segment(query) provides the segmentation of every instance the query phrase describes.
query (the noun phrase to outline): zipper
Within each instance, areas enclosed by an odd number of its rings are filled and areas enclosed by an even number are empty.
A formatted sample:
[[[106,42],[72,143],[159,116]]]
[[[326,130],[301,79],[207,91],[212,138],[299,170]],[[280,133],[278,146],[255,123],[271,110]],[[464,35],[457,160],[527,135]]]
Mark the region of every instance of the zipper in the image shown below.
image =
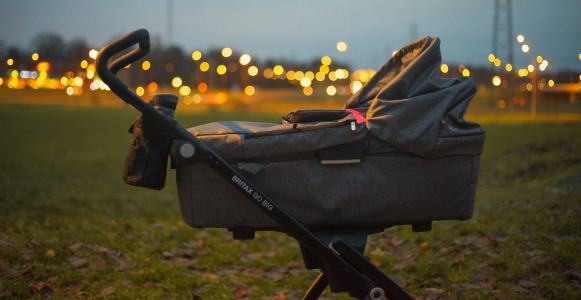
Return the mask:
[[[357,129],[356,123],[353,121],[345,121],[341,122],[324,122],[312,124],[310,123],[304,123],[280,124],[283,125],[289,125],[289,128],[280,129],[271,131],[266,131],[250,133],[241,133],[247,138],[261,137],[268,136],[281,135],[298,133],[303,132],[315,131],[316,130],[327,129],[344,126],[350,126],[351,131],[356,131]]]

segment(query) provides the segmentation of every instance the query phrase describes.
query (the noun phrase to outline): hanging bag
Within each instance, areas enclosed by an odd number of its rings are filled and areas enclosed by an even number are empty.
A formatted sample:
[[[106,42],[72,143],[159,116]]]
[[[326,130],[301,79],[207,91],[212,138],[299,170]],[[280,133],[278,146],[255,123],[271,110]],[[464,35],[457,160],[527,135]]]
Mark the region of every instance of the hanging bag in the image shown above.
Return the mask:
[[[163,132],[163,129],[143,115],[141,115],[135,121],[128,130],[132,135],[130,147],[126,159],[123,176],[123,180],[128,184],[157,190],[161,190],[165,185],[169,152],[170,152],[171,142],[169,135]],[[175,109],[178,101],[177,96],[166,94],[158,94],[153,97],[149,104],[169,118],[173,119]]]

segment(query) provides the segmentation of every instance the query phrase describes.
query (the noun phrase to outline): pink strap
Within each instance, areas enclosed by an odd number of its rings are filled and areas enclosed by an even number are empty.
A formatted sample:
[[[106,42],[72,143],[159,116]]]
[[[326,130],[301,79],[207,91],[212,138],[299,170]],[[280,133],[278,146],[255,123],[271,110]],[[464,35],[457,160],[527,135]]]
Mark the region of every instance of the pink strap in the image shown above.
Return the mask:
[[[346,109],[346,111],[351,113],[355,118],[357,124],[365,123],[366,121],[366,120],[365,116],[358,111],[357,111],[353,109]]]

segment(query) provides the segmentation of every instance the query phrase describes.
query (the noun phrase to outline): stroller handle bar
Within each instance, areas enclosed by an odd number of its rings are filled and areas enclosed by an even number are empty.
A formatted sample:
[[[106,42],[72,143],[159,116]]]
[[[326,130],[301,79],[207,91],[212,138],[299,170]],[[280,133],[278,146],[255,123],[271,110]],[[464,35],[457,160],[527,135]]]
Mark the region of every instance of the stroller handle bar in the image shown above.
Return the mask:
[[[200,146],[198,141],[186,130],[180,126],[176,126],[177,122],[163,115],[137,95],[122,81],[116,76],[117,72],[144,57],[150,52],[150,37],[149,32],[145,29],[139,29],[118,38],[101,48],[96,60],[96,69],[99,76],[108,86],[112,92],[121,99],[135,108],[160,128],[161,132],[170,132],[172,138],[188,140],[192,143],[196,145],[196,149],[202,150],[207,149]],[[136,45],[139,47],[128,52],[111,62],[112,57],[121,53]]]
[[[144,29],[138,29],[109,43],[100,50],[96,60],[96,69],[99,76],[117,96],[143,113],[144,113],[148,106],[147,103],[129,89],[116,75],[119,70],[144,57],[150,52],[150,39],[149,32]],[[135,45],[139,47],[131,51],[109,63],[112,57]]]

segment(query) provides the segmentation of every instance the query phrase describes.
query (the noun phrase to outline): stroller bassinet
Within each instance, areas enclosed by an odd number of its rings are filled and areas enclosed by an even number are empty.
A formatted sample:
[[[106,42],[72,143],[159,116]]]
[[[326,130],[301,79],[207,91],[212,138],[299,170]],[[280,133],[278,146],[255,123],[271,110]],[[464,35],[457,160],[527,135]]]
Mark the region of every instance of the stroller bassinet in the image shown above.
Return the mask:
[[[295,111],[288,116],[283,124],[273,124],[246,122],[218,122],[190,128],[191,132],[271,197],[277,200],[282,207],[307,227],[320,229],[384,227],[400,224],[420,224],[436,220],[464,220],[471,217],[484,134],[481,126],[463,121],[463,115],[475,91],[474,83],[468,78],[432,78],[432,74],[440,65],[439,39],[435,38],[424,38],[402,49],[380,69],[367,85],[350,99],[345,106],[346,110],[334,111]],[[195,227],[222,227],[226,228],[247,227],[262,229],[276,228],[277,224],[251,203],[243,200],[244,196],[230,186],[206,164],[178,165],[177,176],[181,210],[187,223]]]
[[[304,298],[318,297],[328,284],[333,292],[345,292],[362,299],[379,299],[385,295],[395,299],[410,299],[410,295],[362,256],[367,235],[391,226],[409,224],[416,230],[430,230],[432,220],[465,220],[472,216],[479,164],[485,136],[483,129],[476,124],[463,121],[463,116],[476,89],[469,78],[433,78],[441,60],[438,38],[425,37],[401,49],[380,69],[364,87],[348,100],[343,110],[300,110],[290,113],[281,124],[230,121],[206,124],[186,130],[132,93],[115,75],[118,70],[146,55],[149,48],[149,36],[146,30],[138,30],[109,44],[102,49],[97,60],[97,69],[101,77],[118,96],[138,109],[144,115],[132,126],[134,134],[145,134],[134,140],[126,167],[125,180],[131,184],[160,189],[163,185],[169,147],[172,142],[172,157],[177,168],[178,195],[183,219],[192,227],[214,227],[231,229],[237,238],[252,238],[255,230],[277,230],[286,232],[299,241],[307,268],[321,269],[321,273]],[[138,43],[140,47],[110,63],[110,57]],[[158,161],[150,159],[159,151]]]

